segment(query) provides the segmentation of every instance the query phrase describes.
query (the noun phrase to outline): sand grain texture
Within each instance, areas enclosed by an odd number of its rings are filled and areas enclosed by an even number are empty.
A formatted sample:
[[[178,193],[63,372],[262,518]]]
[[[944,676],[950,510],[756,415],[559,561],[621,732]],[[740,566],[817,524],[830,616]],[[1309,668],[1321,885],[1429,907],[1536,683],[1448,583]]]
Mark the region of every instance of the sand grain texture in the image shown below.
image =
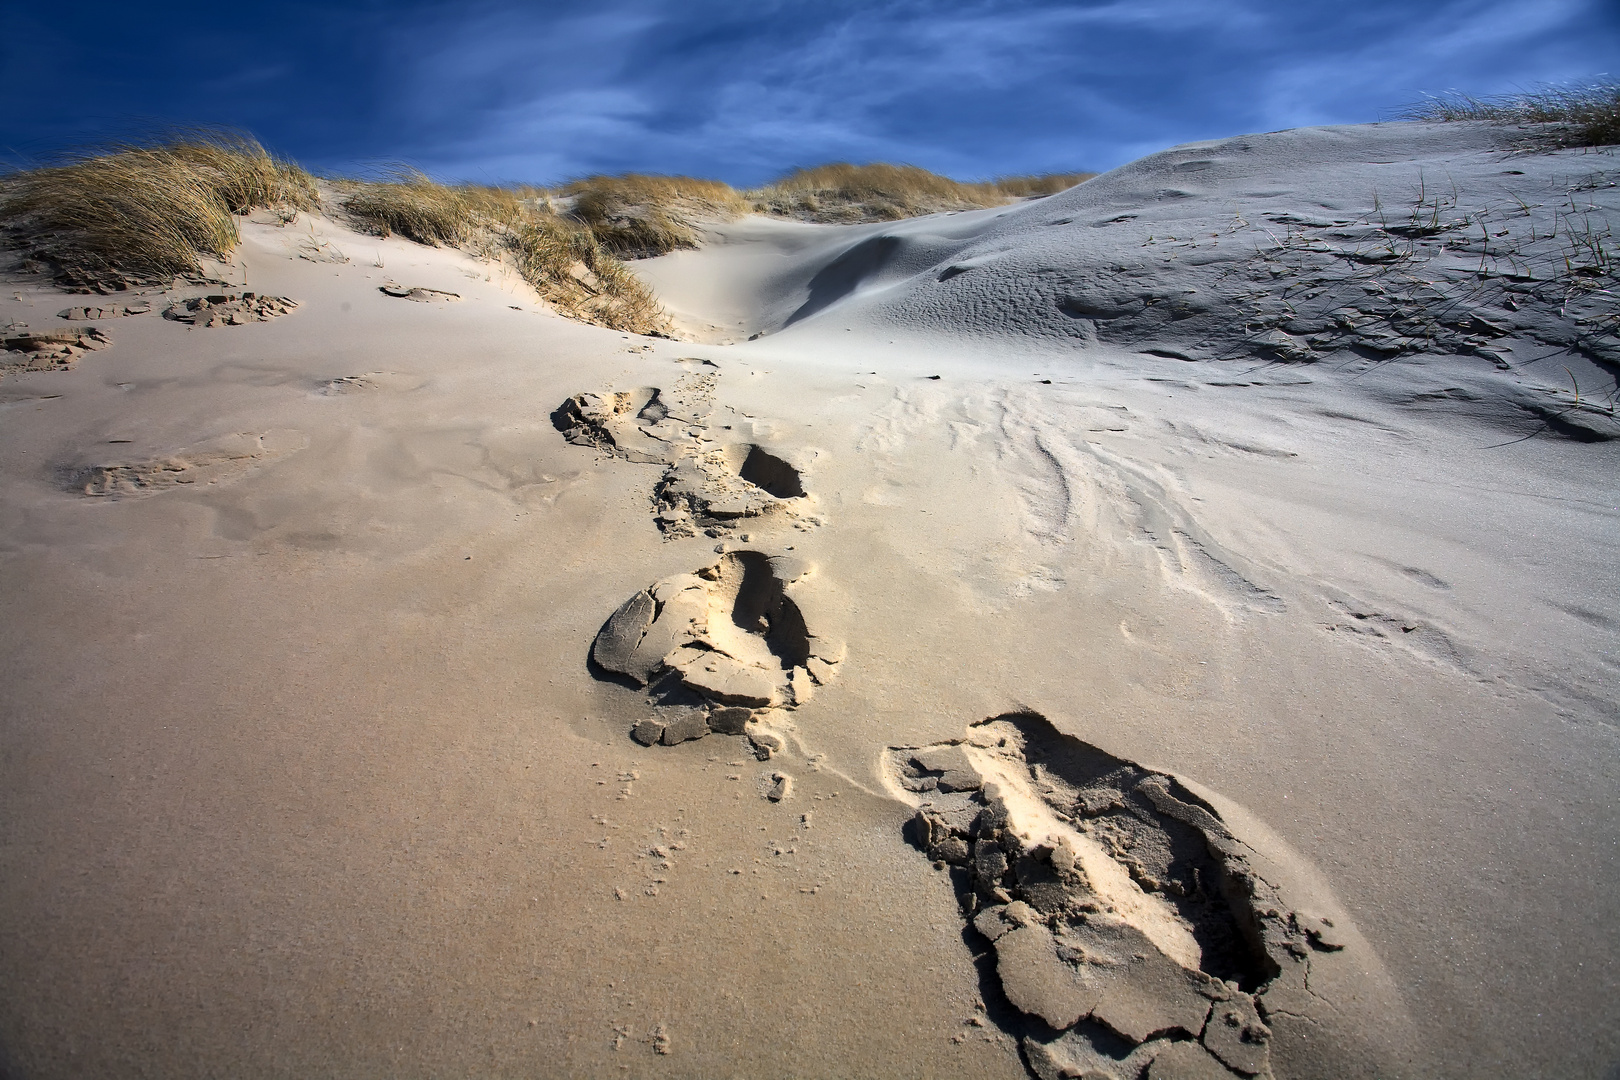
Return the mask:
[[[1392,124],[1277,133],[1171,149],[1044,200],[902,222],[835,227],[749,218],[710,227],[704,246],[635,264],[689,340],[638,339],[560,318],[501,266],[320,221],[249,220],[222,282],[78,299],[14,275],[1,299],[0,454],[0,1072],[21,1077],[568,1075],[1023,1076],[1608,1076],[1620,1059],[1620,827],[1615,664],[1620,618],[1613,278],[1578,249],[1617,217],[1612,153],[1510,154],[1480,125]],[[314,227],[350,260],[308,258]]]

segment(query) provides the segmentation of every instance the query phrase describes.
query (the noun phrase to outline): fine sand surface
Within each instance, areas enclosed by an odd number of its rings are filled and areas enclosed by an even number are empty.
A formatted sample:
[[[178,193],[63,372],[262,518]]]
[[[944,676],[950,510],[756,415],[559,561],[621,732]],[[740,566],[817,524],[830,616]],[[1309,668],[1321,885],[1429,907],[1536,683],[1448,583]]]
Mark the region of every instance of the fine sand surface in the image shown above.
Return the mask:
[[[403,1076],[946,1076],[1611,1077],[1620,1061],[1620,431],[1607,411],[1617,364],[1613,298],[1563,260],[1620,216],[1613,153],[1512,154],[1486,126],[1395,124],[1288,132],[1173,148],[1045,200],[884,225],[816,226],[751,218],[713,228],[704,247],[635,265],[675,315],[684,341],[635,338],[553,316],[514,275],[454,252],[358,235],[331,217],[251,221],[223,283],[83,298],[13,276],[0,299],[7,334],[74,332],[0,360],[0,1050],[3,1077]]]

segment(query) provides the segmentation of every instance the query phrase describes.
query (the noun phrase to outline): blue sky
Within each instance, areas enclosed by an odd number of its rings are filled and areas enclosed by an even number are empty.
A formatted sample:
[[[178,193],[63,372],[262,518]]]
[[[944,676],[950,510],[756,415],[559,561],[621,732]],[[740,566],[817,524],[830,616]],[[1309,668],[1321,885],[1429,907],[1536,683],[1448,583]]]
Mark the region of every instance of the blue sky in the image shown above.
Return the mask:
[[[1304,125],[1378,120],[1427,93],[1457,89],[1480,95],[1620,72],[1620,5],[1611,0],[1077,0],[1058,2],[599,0],[595,3],[303,3],[130,5],[71,0],[42,4],[0,0],[0,153],[15,164],[37,161],[63,148],[189,122],[250,129],[272,148],[320,171],[350,173],[407,162],[445,179],[548,182],[595,171],[680,172],[754,185],[793,166],[840,159],[904,161],[962,178],[1114,166],[1177,142]]]

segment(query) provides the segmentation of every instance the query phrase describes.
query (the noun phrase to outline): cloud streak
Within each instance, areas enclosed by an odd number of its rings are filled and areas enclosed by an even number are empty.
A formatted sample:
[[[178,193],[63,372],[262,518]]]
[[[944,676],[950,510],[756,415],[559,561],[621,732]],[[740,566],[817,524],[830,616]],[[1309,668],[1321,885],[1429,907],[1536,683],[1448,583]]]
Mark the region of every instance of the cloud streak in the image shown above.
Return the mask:
[[[1045,2],[897,0],[808,4],[768,0],[745,6],[719,0],[603,0],[591,8],[495,1],[455,7],[401,0],[333,9],[310,3],[276,5],[261,33],[217,26],[209,7],[177,12],[150,49],[135,57],[105,30],[118,8],[82,4],[24,17],[0,52],[19,94],[0,124],[0,145],[20,156],[149,121],[226,123],[252,129],[281,151],[328,170],[351,171],[370,163],[410,161],[444,177],[546,181],[591,171],[684,171],[750,185],[794,165],[835,159],[908,161],[962,177],[1114,165],[1175,142],[1306,124],[1375,121],[1426,93],[1458,88],[1480,94],[1598,74],[1620,50],[1620,14],[1602,0],[1449,0],[1427,5],[1381,0],[1334,6],[1263,0]],[[56,71],[63,55],[80,59],[71,79]]]

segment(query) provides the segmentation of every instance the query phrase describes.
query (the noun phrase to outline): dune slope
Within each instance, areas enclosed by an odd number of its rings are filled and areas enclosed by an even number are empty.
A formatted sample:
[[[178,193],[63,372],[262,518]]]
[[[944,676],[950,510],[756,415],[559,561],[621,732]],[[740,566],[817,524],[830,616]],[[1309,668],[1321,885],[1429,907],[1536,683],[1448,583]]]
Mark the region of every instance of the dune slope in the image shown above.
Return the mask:
[[[1609,153],[1509,154],[1485,126],[1402,124],[1289,132],[1174,148],[1045,200],[897,223],[840,227],[750,219],[714,227],[707,245],[636,264],[695,342],[637,338],[557,318],[516,277],[457,253],[364,237],[323,216],[243,222],[244,245],[213,282],[87,300],[13,274],[0,298],[9,343],[0,395],[0,823],[0,1072],[16,1076],[535,1075],[1061,1076],[1604,1076],[1620,1058],[1616,648],[1620,645],[1612,275],[1594,246],[1617,212]]]

